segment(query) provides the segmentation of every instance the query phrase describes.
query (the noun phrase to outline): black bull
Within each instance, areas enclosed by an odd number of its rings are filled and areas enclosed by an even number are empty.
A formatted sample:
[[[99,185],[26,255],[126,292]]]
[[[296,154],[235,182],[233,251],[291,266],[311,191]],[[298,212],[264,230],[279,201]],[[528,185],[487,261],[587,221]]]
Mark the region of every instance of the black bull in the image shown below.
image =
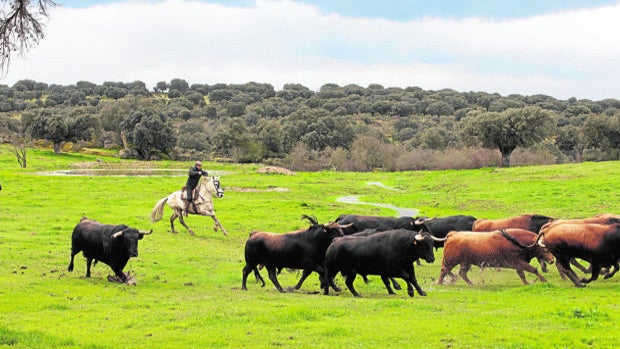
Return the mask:
[[[425,296],[426,294],[419,285],[416,278],[413,265],[414,260],[421,258],[430,263],[434,262],[433,243],[436,238],[426,232],[418,233],[403,229],[377,233],[364,237],[350,237],[336,238],[328,248],[325,255],[325,275],[324,280],[330,281],[340,272],[345,278],[345,283],[354,296],[360,297],[352,285],[357,275],[380,275],[389,293],[393,294],[388,277],[399,277],[407,282],[409,296],[414,296],[414,287],[420,295]],[[323,284],[324,293],[328,295],[328,283]]]
[[[130,257],[138,257],[138,240],[142,239],[145,235],[151,234],[152,230],[148,232],[142,231],[123,225],[113,225],[103,224],[87,218],[82,218],[80,222],[75,226],[72,235],[71,259],[68,267],[68,271],[73,271],[74,267],[74,256],[82,250],[86,260],[87,267],[86,278],[91,276],[90,270],[93,260],[102,262],[111,267],[117,277],[123,282],[127,282],[127,276],[122,272]]]

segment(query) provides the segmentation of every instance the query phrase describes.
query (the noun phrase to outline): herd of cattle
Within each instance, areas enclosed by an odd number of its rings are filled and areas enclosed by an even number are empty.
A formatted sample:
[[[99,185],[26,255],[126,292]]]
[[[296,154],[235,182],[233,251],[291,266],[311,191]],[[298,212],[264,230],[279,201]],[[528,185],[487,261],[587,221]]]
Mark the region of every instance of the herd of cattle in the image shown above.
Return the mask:
[[[265,283],[259,270],[264,267],[270,280],[280,292],[286,292],[277,279],[283,268],[303,270],[301,276],[294,288],[298,290],[312,272],[318,272],[321,290],[327,295],[330,288],[337,292],[341,291],[333,280],[339,272],[344,277],[346,286],[355,297],[359,296],[353,285],[356,276],[379,275],[390,294],[401,287],[393,278],[402,278],[406,283],[409,296],[414,296],[414,289],[422,296],[427,295],[415,278],[414,263],[421,258],[429,263],[435,262],[434,249],[443,248],[442,265],[438,283],[443,283],[447,276],[452,283],[456,278],[451,269],[460,264],[459,276],[471,285],[467,274],[471,266],[511,268],[516,270],[523,283],[527,284],[524,271],[535,274],[541,282],[547,281],[529,261],[536,257],[545,273],[547,263],[557,261],[556,266],[562,278],[568,277],[578,288],[598,278],[603,270],[605,279],[611,277],[620,269],[620,215],[602,214],[586,219],[563,220],[540,215],[525,215],[499,220],[476,219],[472,216],[458,215],[441,218],[365,216],[346,214],[329,223],[319,224],[315,218],[304,216],[311,224],[308,228],[284,234],[256,231],[251,232],[245,244],[245,264],[242,275],[242,290],[247,290],[247,278],[251,272],[264,287]],[[73,271],[74,256],[82,251],[86,258],[88,278],[92,262],[103,262],[111,267],[120,282],[127,282],[127,275],[122,271],[130,257],[137,256],[138,240],[151,233],[120,225],[108,225],[83,217],[72,232],[71,260],[67,270]],[[572,268],[571,264],[592,275],[588,278],[580,278]],[[591,263],[587,269],[578,263],[577,258]]]
[[[499,220],[476,219],[472,216],[459,215],[442,218],[361,216],[348,214],[339,216],[333,223],[319,224],[315,219],[305,216],[312,223],[307,229],[283,234],[253,231],[245,243],[245,261],[242,277],[242,289],[247,291],[247,276],[253,272],[257,280],[266,285],[259,272],[260,267],[266,268],[270,280],[280,292],[285,292],[276,277],[283,268],[303,270],[301,278],[293,288],[298,289],[313,271],[319,274],[321,288],[327,295],[331,287],[336,293],[340,291],[333,278],[339,273],[344,277],[346,286],[354,296],[359,296],[353,285],[356,276],[379,275],[389,294],[393,293],[392,286],[399,288],[393,278],[401,278],[406,282],[409,296],[414,296],[413,287],[421,295],[426,295],[416,280],[413,263],[421,258],[430,263],[434,262],[434,248],[444,247],[439,283],[443,283],[447,275],[454,281],[456,277],[451,270],[460,264],[459,275],[470,284],[467,274],[472,265],[515,269],[523,282],[527,284],[524,271],[534,274],[543,282],[547,281],[529,261],[536,257],[545,272],[547,263],[557,262],[556,266],[562,278],[568,277],[578,288],[598,278],[605,267],[605,278],[611,277],[619,270],[620,250],[620,215],[602,214],[587,219],[562,220],[540,215],[525,215]],[[581,279],[572,268],[571,264],[580,267],[582,271],[591,273],[591,277]],[[583,267],[575,259],[580,259],[590,262],[589,270]]]

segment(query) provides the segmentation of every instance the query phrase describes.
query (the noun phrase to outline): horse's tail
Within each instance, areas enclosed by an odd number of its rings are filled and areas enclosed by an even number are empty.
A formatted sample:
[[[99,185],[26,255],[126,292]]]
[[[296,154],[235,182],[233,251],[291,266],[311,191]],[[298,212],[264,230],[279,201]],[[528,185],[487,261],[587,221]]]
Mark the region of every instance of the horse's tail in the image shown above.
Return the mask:
[[[151,222],[155,222],[160,221],[163,215],[164,206],[168,199],[168,197],[166,197],[157,202],[151,213]]]

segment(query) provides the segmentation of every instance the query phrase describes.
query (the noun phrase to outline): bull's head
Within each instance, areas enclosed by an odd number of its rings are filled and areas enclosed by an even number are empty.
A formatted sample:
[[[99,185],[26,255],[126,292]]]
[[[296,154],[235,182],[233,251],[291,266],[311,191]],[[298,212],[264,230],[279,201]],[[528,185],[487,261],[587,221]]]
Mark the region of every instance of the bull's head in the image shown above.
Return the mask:
[[[425,261],[429,263],[433,263],[435,259],[433,249],[434,245],[433,241],[445,241],[445,239],[440,239],[433,236],[427,232],[421,231],[415,234],[413,243],[416,249],[418,256],[425,260]]]
[[[349,228],[353,226],[353,223],[342,225],[336,222],[332,222],[328,223],[325,223],[324,226],[327,232],[331,229],[333,229],[337,231],[338,236],[344,236],[345,234],[345,229]]]
[[[147,232],[143,230],[139,230],[131,228],[126,228],[111,235],[111,239],[114,241],[118,241],[122,240],[123,245],[129,257],[138,257],[138,240],[142,239],[146,235],[152,234],[152,229]]]

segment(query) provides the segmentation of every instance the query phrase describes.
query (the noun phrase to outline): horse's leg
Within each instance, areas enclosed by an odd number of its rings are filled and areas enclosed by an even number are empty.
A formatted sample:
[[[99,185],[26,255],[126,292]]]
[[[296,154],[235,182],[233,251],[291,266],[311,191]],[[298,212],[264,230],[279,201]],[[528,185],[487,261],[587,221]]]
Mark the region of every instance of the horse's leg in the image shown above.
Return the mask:
[[[171,230],[172,233],[176,234],[179,233],[175,230],[173,221],[178,217],[177,211],[175,209],[174,211],[170,218]]]
[[[184,219],[181,213],[179,213],[178,216],[180,222],[188,231],[191,235],[195,235],[193,231],[184,221]]]
[[[217,230],[218,225],[219,227],[222,231],[225,236],[229,235],[228,234],[226,230],[221,224],[220,222],[215,215],[216,214],[212,214],[211,216],[215,223],[214,230],[214,231],[218,231]]]

